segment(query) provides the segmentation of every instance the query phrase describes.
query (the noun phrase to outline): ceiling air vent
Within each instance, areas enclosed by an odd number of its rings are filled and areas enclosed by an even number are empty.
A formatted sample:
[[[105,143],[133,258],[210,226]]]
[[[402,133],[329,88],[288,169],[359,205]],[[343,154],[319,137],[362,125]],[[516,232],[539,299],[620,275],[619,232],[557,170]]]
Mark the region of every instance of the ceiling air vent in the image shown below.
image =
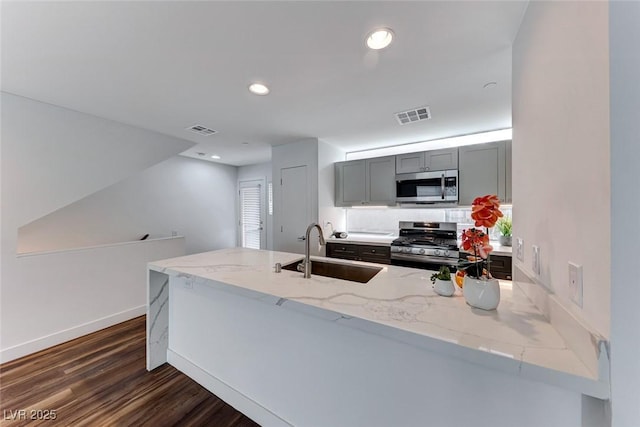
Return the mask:
[[[203,136],[209,136],[214,134],[218,132],[217,131],[206,127],[201,125],[194,125],[187,128],[186,129],[195,133],[199,134]]]
[[[424,107],[419,107],[409,110],[401,112],[395,113],[396,118],[401,126],[410,123],[430,119],[431,115],[430,110],[428,106],[422,106]]]

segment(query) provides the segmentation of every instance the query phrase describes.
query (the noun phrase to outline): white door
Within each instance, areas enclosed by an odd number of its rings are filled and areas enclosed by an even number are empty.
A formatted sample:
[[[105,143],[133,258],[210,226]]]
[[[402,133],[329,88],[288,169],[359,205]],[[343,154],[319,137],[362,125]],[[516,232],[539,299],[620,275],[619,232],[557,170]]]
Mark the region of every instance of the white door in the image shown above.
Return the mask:
[[[266,249],[265,212],[265,189],[264,180],[253,180],[251,181],[241,181],[239,184],[239,234],[239,245],[247,248],[262,249]]]
[[[304,236],[307,227],[311,221],[311,215],[310,197],[308,193],[308,186],[307,165],[281,169],[281,209],[282,217],[280,223],[280,229],[274,232],[280,233],[279,246],[276,250],[287,252],[300,253],[304,253],[304,241],[298,238]]]

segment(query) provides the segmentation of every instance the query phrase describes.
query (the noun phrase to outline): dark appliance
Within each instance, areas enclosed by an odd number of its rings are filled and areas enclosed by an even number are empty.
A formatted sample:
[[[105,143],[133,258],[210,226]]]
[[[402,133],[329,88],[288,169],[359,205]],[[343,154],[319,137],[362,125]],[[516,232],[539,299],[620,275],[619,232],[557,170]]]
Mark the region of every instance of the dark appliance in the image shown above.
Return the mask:
[[[444,170],[442,171],[437,171],[406,174],[400,174],[396,175],[396,201],[399,203],[413,203],[417,204],[426,203],[458,203],[458,170]]]
[[[399,237],[391,243],[391,264],[395,265],[432,270],[437,270],[442,266],[448,266],[452,272],[456,271],[459,255],[459,249],[457,243],[457,222],[422,222],[400,221],[399,226]]]

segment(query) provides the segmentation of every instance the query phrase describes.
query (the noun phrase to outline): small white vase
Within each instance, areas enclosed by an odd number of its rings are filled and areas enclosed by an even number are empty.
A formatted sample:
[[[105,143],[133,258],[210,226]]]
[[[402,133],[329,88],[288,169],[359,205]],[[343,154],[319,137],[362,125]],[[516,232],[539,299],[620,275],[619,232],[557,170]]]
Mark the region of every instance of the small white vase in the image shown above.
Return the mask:
[[[434,291],[438,294],[442,296],[452,296],[455,292],[455,288],[451,280],[446,280],[436,279],[434,286]]]
[[[466,275],[464,279],[463,294],[466,301],[470,306],[486,310],[493,310],[497,308],[500,300],[500,289],[499,282],[496,278],[488,279],[476,279]]]

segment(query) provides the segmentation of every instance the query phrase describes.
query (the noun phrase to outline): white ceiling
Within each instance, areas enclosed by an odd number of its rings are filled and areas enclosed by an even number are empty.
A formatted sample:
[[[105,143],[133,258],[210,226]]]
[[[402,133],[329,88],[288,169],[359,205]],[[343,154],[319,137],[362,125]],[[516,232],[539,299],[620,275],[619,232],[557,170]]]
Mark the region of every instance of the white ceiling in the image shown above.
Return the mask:
[[[474,1],[401,1],[195,2],[151,2],[131,1],[95,2],[2,2],[2,90],[27,97],[168,134],[199,143],[183,154],[198,158],[197,152],[221,155],[221,162],[238,166],[270,160],[270,147],[312,136],[351,151],[511,127],[511,45],[526,7],[526,1]],[[397,35],[391,47],[382,51],[369,51],[363,42],[367,33],[377,26],[391,27]],[[393,113],[429,104],[433,119],[400,126]],[[260,97],[250,94],[246,88],[253,79],[268,83],[272,94]],[[200,136],[183,129],[197,123],[219,131],[214,136]],[[493,80],[497,85],[482,87]]]

